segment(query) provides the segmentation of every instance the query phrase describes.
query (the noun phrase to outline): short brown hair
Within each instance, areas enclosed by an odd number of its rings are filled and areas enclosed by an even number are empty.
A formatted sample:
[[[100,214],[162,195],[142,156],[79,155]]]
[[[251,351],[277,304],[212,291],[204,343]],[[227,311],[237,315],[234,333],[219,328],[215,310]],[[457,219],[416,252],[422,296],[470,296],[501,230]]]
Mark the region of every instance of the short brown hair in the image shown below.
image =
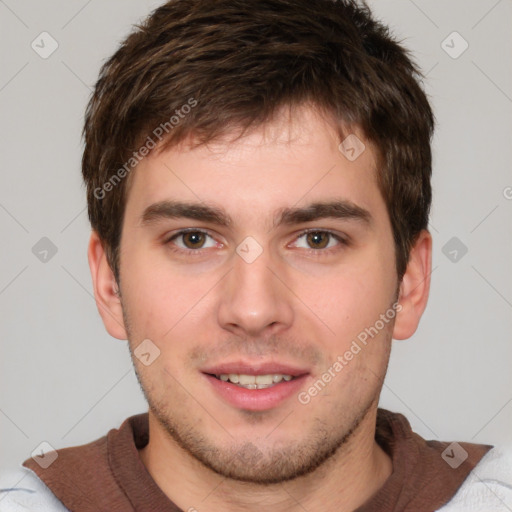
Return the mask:
[[[300,106],[309,102],[340,127],[357,126],[378,151],[378,183],[387,207],[394,235],[397,273],[400,281],[406,268],[411,248],[421,230],[427,228],[431,197],[431,140],[434,123],[432,111],[420,84],[421,75],[405,49],[391,36],[387,28],[375,20],[367,6],[354,0],[171,0],[156,10],[128,36],[113,56],[103,65],[86,113],[84,131],[85,146],[81,169],[87,189],[89,219],[103,242],[113,274],[119,279],[119,246],[128,186],[125,177],[140,157],[141,147],[151,148],[150,139],[156,143],[155,128],[160,127],[159,148],[168,148],[191,136],[199,143],[206,143],[236,128],[242,132],[270,121],[280,108]]]

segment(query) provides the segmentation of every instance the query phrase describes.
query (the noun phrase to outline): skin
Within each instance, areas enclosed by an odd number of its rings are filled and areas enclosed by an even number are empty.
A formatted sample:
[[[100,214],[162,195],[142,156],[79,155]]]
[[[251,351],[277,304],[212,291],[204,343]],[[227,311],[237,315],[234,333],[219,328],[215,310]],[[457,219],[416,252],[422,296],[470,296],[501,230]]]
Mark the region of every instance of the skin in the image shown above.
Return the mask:
[[[227,139],[193,149],[185,143],[144,159],[132,175],[122,230],[119,291],[98,235],[93,231],[88,252],[98,309],[111,336],[129,340],[132,353],[143,339],[150,339],[161,353],[148,367],[133,357],[137,375],[150,405],[150,442],[140,453],[141,460],[164,493],[182,509],[217,510],[354,510],[380,489],[393,470],[391,460],[374,440],[378,399],[387,367],[392,339],[406,339],[414,333],[427,302],[431,264],[431,236],[424,230],[414,244],[405,276],[398,284],[392,231],[385,204],[377,186],[375,151],[366,140],[366,150],[352,163],[340,151],[336,131],[310,107],[302,107],[290,118],[282,116],[235,141]],[[206,365],[228,361],[261,362],[278,361],[309,370],[300,391],[307,391],[350,347],[353,340],[393,306],[398,288],[400,311],[307,405],[299,402],[296,394],[266,411],[247,411],[234,406],[218,395],[200,371]],[[324,218],[298,224],[272,227],[272,220],[279,209],[341,198],[368,211],[370,222],[344,218]],[[185,218],[159,218],[146,223],[140,220],[147,207],[163,200],[200,202],[222,208],[233,220],[229,226]],[[263,252],[249,264],[235,250],[248,235],[257,241]],[[211,238],[180,237],[169,242],[169,238],[185,227],[206,230]],[[325,235],[312,240],[301,233],[311,228],[343,236],[347,245]],[[197,246],[195,256],[175,251]]]

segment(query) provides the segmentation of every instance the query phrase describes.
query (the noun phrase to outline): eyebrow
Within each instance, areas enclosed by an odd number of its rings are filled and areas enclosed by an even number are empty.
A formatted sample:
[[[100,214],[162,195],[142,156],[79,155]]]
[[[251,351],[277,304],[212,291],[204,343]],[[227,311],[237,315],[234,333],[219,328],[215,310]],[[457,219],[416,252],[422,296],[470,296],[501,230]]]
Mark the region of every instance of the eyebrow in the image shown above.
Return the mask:
[[[310,222],[321,219],[331,218],[357,221],[367,225],[371,225],[372,217],[369,211],[347,200],[339,200],[321,202],[315,202],[303,207],[287,207],[279,209],[274,216],[272,228],[284,225],[291,225]],[[141,225],[149,225],[165,219],[186,218],[216,224],[220,226],[228,227],[233,224],[233,219],[223,210],[215,206],[202,203],[185,202],[181,201],[164,200],[148,206],[144,211],[141,217]]]

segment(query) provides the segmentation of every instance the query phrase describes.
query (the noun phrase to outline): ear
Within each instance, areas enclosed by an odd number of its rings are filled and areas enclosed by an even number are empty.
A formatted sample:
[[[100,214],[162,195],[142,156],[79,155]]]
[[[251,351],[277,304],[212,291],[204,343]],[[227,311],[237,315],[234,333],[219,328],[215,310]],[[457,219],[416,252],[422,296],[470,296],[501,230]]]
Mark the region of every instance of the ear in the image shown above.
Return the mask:
[[[98,310],[101,316],[106,329],[111,336],[123,340],[127,339],[126,330],[124,324],[121,301],[117,293],[117,283],[113,272],[109,264],[101,241],[96,231],[93,231],[90,238],[88,249],[88,259],[93,282],[95,298]]]
[[[428,231],[424,230],[420,233],[410,253],[408,265],[400,286],[399,300],[398,301],[401,307],[397,314],[393,332],[393,338],[398,339],[406,339],[412,336],[417,328],[421,317],[426,307],[430,288],[431,263],[432,253],[432,237]]]

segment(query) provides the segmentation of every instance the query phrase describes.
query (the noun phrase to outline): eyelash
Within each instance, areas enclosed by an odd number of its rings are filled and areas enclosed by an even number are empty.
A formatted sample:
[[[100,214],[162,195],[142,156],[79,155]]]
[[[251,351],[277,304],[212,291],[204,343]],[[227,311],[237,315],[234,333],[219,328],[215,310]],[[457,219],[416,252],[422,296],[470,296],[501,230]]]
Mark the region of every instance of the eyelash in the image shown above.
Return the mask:
[[[329,230],[309,229],[301,232],[296,238],[297,240],[310,233],[317,233],[326,234],[335,239],[340,245],[328,249],[311,249],[307,250],[307,254],[313,254],[316,256],[328,255],[335,251],[339,250],[340,246],[349,246],[349,241],[345,238]],[[179,231],[165,240],[164,244],[167,245],[179,237],[189,233],[200,233],[213,238],[211,234],[201,229],[195,228],[190,228]],[[174,246],[170,248],[174,252],[187,255],[196,256],[200,256],[204,252],[204,248],[194,249],[181,249]]]

